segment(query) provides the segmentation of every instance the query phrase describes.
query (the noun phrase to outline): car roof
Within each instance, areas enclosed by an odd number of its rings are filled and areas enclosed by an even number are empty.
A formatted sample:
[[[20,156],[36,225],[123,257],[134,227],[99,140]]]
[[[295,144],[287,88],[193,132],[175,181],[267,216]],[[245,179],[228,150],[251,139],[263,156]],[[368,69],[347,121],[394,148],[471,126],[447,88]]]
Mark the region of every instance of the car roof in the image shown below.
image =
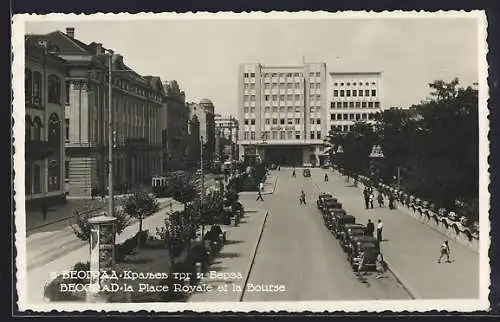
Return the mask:
[[[372,236],[368,236],[364,235],[365,236],[357,236],[353,239],[356,241],[365,242],[376,242],[376,238]]]
[[[354,219],[356,218],[352,215],[350,215],[345,213],[342,217],[344,219]]]
[[[361,224],[357,223],[352,223],[350,224],[346,224],[345,227],[346,229],[358,227],[365,227]]]

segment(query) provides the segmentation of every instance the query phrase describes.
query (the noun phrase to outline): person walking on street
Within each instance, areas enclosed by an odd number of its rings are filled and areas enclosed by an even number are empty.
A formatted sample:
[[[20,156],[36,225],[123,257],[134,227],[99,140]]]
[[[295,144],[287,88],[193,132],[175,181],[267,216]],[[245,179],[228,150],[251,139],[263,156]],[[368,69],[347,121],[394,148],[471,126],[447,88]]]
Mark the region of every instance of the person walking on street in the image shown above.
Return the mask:
[[[366,255],[364,251],[363,250],[360,254],[360,258],[358,266],[358,274],[361,275],[366,275],[365,269]]]
[[[262,196],[262,192],[259,188],[258,195],[258,196],[256,200],[257,201],[261,200],[259,201],[264,201]]]
[[[374,196],[373,192],[370,192],[369,195],[369,208],[373,209],[374,207],[374,203],[373,205],[374,200]]]
[[[390,210],[395,209],[394,200],[395,199],[393,194],[391,192],[389,195],[389,208],[392,209]]]
[[[370,208],[369,207],[369,192],[367,188],[365,187],[364,191],[363,189],[363,194],[365,202],[366,209]]]
[[[300,204],[304,204],[305,206],[306,202],[305,192],[302,190],[299,198],[299,202]]]
[[[328,176],[325,172],[324,181],[327,182],[328,182]]]
[[[385,264],[382,253],[379,252],[376,259],[376,269],[377,273],[376,277],[377,279],[382,278],[384,273],[385,273]]]
[[[297,170],[293,169],[292,176],[293,177],[295,178],[296,176],[296,171]]]
[[[379,191],[377,199],[378,199],[378,204],[380,208],[384,207],[384,199],[382,193]]]
[[[368,219],[368,222],[366,226],[366,235],[368,236],[372,236],[373,238],[375,227],[372,221],[370,220],[372,219]]]
[[[382,241],[382,237],[383,225],[382,221],[379,218],[377,226],[377,238],[378,242],[381,242]]]
[[[46,221],[47,219],[47,209],[48,211],[46,204],[44,204],[46,203],[42,204],[42,213],[43,221]]]
[[[446,256],[446,262],[448,263],[452,262],[450,260],[450,250],[448,241],[443,241],[443,244],[442,242],[440,252],[440,256],[438,259],[438,263],[441,263],[441,259],[445,256]]]
[[[259,186],[259,190],[262,191],[264,190],[264,183],[262,182],[260,182]]]

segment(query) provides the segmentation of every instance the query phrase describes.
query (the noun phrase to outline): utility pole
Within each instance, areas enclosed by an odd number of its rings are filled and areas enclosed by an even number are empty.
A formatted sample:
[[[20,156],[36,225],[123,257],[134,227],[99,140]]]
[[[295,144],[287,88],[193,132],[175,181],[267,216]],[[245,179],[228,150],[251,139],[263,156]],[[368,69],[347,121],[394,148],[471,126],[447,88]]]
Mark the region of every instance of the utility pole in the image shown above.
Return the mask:
[[[204,172],[203,157],[203,136],[201,136],[200,139],[200,161],[201,179],[201,201],[203,204],[205,193]]]
[[[112,96],[112,73],[113,55],[113,51],[109,49],[109,56],[108,83],[108,191],[109,195],[108,212],[109,212],[108,216],[113,216],[114,205],[113,176],[113,149],[114,143],[113,136],[114,138],[113,127]]]

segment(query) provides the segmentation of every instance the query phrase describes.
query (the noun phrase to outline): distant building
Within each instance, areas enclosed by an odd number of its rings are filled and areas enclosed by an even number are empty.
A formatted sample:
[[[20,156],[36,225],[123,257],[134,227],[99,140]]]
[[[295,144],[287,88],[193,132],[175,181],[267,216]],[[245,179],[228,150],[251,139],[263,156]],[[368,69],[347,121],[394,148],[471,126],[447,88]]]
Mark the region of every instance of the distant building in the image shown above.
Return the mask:
[[[374,123],[374,115],[383,110],[383,105],[381,99],[381,88],[382,72],[347,72],[345,73],[329,72],[329,95],[331,95],[329,110],[328,129],[339,132],[349,132],[356,121],[364,121],[370,123]]]
[[[215,151],[217,160],[223,160],[227,159],[232,158],[233,160],[238,159],[238,153],[237,149],[238,145],[239,134],[238,127],[239,129],[239,124],[237,119],[231,116],[223,116],[216,114],[215,117],[216,139],[216,147]]]
[[[67,66],[66,61],[50,53],[49,45],[45,40],[26,36],[25,41],[25,169],[25,192],[26,204],[28,208],[38,207],[45,203],[48,207],[52,203],[63,201],[65,193],[64,175],[65,169],[64,165],[65,153],[63,129],[65,103]]]
[[[66,158],[65,163],[66,171],[65,176],[71,195],[89,196],[93,187],[104,190],[108,187],[108,146],[109,122],[108,115],[109,51],[99,43],[86,44],[75,38],[75,28],[67,28],[65,33],[57,31],[44,35],[32,35],[33,39],[47,41],[51,52],[68,62],[69,74],[66,81],[65,92],[65,134]],[[161,143],[161,121],[163,90],[160,79],[154,77],[146,78],[136,73],[125,64],[121,55],[113,54],[111,79],[113,88],[112,97],[113,128],[114,136],[113,169],[115,188],[120,189],[126,185],[131,186],[141,183],[148,183],[151,176],[160,171],[162,162]]]
[[[281,164],[296,165],[310,162],[319,163],[319,155],[323,147],[323,140],[327,133],[327,96],[326,63],[305,63],[300,66],[266,66],[258,64],[240,64],[239,75],[238,107],[240,126],[240,158],[248,157],[253,158],[257,157],[268,162],[277,162]]]
[[[190,110],[191,120],[194,116],[197,122],[199,122],[199,139],[203,138],[204,150],[204,161],[209,162],[209,163],[214,161],[215,147],[215,115],[214,111],[215,109],[213,104],[211,100],[206,99],[202,99],[198,104],[194,103],[187,104]],[[197,140],[194,137],[193,140]]]
[[[163,83],[165,93],[164,102],[164,113],[162,117],[162,123],[164,126],[162,130],[163,162],[162,169],[164,173],[184,169],[187,161],[189,140],[188,127],[190,112],[185,100],[185,93],[181,91],[177,82],[174,80]]]

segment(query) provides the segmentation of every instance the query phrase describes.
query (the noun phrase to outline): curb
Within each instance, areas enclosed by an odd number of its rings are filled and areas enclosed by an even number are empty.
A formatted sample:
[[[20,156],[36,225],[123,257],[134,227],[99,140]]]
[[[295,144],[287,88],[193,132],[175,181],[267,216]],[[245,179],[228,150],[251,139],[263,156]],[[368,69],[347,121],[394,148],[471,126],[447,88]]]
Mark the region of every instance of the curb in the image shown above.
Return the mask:
[[[247,272],[242,291],[239,297],[239,302],[242,302],[244,297],[248,281],[250,276],[251,270],[255,261],[256,256],[259,244],[260,244],[269,213],[267,210],[263,220],[260,233],[258,238],[254,246],[251,258],[248,265]]]
[[[264,193],[262,194],[265,195],[269,195],[274,193],[277,185],[278,177],[279,176],[276,176],[272,191]]]
[[[420,298],[421,298],[409,285],[396,270],[392,269],[390,264],[384,257],[384,261],[387,266],[387,271],[388,271],[395,277],[397,281],[405,290],[410,296],[412,300],[416,300]]]

